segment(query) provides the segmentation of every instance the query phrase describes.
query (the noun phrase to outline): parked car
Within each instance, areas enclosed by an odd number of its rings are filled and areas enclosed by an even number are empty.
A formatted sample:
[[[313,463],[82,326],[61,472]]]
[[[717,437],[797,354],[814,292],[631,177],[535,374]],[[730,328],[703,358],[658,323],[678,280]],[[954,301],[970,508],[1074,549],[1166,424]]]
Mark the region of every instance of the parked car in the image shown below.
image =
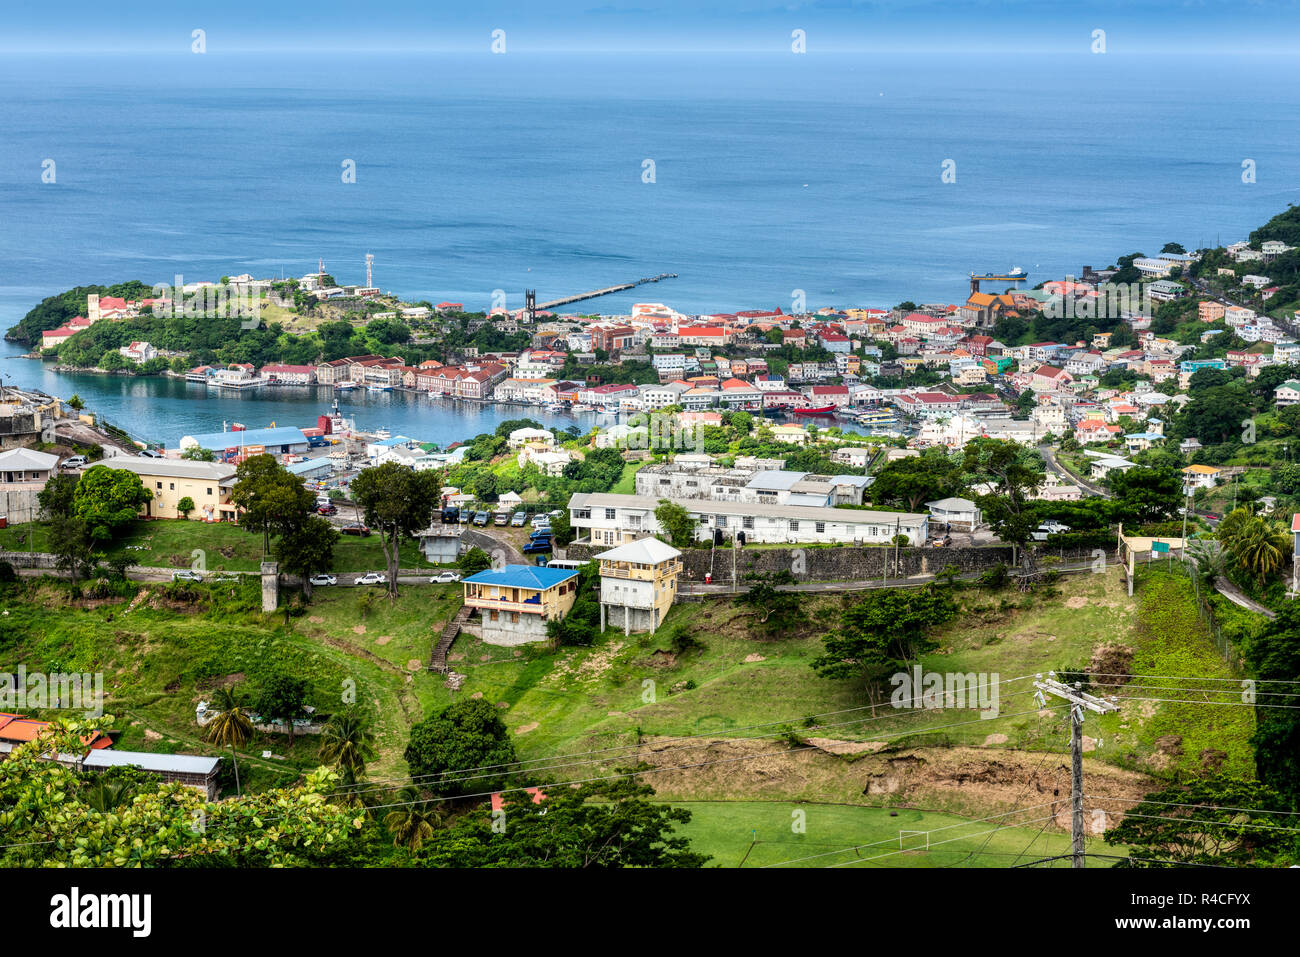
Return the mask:
[[[460,509],[456,507],[449,507],[442,509],[441,520],[444,524],[451,523],[457,523],[460,519]]]
[[[951,546],[952,542],[951,536],[945,535],[934,539],[930,543],[932,547],[947,547]]]
[[[510,513],[502,511],[495,514],[494,519],[494,524],[497,526],[507,526],[510,520]]]
[[[341,527],[340,532],[345,535],[354,535],[363,537],[367,537],[371,534],[371,530],[366,526],[360,523],[351,523]]]
[[[310,577],[309,581],[312,586],[332,586],[337,584],[337,579],[335,575],[320,573]]]
[[[530,525],[534,528],[541,528],[545,527],[549,528],[550,524],[550,517],[547,515],[541,515],[533,518]]]
[[[143,449],[138,454],[139,457],[156,458],[162,458],[163,456],[159,453],[150,449]]]
[[[89,463],[85,455],[75,455],[69,457],[61,463],[62,468],[73,469],[82,467]]]
[[[430,583],[435,584],[446,584],[460,581],[461,577],[459,573],[451,571],[443,571],[430,578]]]
[[[563,514],[563,510],[557,509],[547,513],[551,517],[558,517]]]
[[[475,513],[469,509],[465,509],[460,512],[459,522],[463,525],[468,525],[475,519]]]
[[[385,573],[371,572],[359,577],[356,581],[356,585],[370,585],[387,584],[387,579]]]
[[[240,580],[238,575],[226,573],[220,573],[208,579],[208,581],[212,583],[231,582],[236,582]]]
[[[523,527],[527,519],[526,513],[521,511],[513,514],[510,525],[513,527]]]
[[[318,506],[317,511],[319,515],[328,516],[336,515],[338,511],[337,507],[331,503]]]
[[[548,539],[541,539],[532,541],[524,546],[522,550],[523,555],[545,552],[550,552],[552,549],[552,542]]]
[[[476,526],[485,527],[490,523],[490,514],[486,511],[479,511],[474,518],[474,523]]]
[[[548,528],[539,528],[530,533],[530,540],[545,539],[550,539],[553,535],[552,531]]]
[[[190,570],[182,570],[173,572],[171,581],[203,582],[203,579],[200,573]]]

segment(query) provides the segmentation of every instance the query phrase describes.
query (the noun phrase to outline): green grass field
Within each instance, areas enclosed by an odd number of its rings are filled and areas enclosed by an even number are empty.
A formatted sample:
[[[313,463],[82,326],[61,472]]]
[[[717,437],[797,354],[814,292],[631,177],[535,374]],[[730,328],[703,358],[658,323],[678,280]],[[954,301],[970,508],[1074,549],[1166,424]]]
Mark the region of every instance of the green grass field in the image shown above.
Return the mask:
[[[690,839],[693,850],[713,857],[709,865],[730,868],[792,867],[858,869],[913,867],[1005,867],[1070,853],[1070,835],[1043,825],[1053,809],[1032,807],[994,820],[980,821],[938,812],[908,809],[891,810],[815,803],[771,802],[674,801],[674,805],[690,810],[692,820],[677,831]],[[1123,855],[1099,839],[1087,839],[1089,853]],[[1090,867],[1110,866],[1113,862],[1101,858],[1087,860]],[[1070,867],[1069,860],[1043,866]]]

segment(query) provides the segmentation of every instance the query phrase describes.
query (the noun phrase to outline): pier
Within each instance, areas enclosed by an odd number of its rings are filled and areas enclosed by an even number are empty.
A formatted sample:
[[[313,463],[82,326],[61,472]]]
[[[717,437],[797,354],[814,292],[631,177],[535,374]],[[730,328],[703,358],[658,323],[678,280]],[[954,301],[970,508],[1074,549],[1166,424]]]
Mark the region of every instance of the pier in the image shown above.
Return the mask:
[[[535,305],[534,310],[548,310],[576,302],[587,300],[630,289],[645,284],[653,283],[668,279],[677,278],[677,274],[666,273],[651,277],[645,277],[634,281],[611,286],[558,299]]]

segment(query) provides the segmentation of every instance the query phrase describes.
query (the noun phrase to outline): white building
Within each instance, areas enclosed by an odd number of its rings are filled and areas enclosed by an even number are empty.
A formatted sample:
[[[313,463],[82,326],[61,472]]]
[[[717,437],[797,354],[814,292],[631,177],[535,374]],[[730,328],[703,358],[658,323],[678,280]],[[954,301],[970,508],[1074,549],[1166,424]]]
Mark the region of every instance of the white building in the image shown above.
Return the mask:
[[[717,529],[729,538],[743,531],[747,543],[795,544],[806,543],[882,544],[890,542],[896,534],[906,535],[909,543],[923,543],[928,536],[929,518],[925,514],[785,505],[769,505],[734,502],[668,499],[687,510],[697,524],[696,539],[707,542]],[[659,497],[597,493],[576,493],[569,502],[570,522],[579,536],[597,544],[613,546],[663,532],[654,514],[660,503]]]

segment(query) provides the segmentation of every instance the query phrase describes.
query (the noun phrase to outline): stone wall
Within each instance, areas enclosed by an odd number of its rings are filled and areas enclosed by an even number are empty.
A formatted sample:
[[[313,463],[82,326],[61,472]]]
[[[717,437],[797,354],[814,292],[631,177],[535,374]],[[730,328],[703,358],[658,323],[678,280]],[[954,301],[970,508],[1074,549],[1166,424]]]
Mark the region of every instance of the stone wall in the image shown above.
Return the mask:
[[[757,576],[789,572],[796,581],[817,582],[855,581],[888,577],[892,579],[938,574],[951,565],[963,573],[981,572],[999,564],[1012,565],[1012,547],[1001,545],[969,548],[899,547],[768,547],[687,549],[682,555],[683,571],[681,581],[702,583],[712,567],[712,581],[717,583],[733,582],[733,550],[736,578],[742,584]],[[1093,557],[1091,549],[1039,549],[1039,557],[1053,556],[1068,560],[1085,560]],[[566,559],[584,560],[609,548],[572,544],[563,550]]]

